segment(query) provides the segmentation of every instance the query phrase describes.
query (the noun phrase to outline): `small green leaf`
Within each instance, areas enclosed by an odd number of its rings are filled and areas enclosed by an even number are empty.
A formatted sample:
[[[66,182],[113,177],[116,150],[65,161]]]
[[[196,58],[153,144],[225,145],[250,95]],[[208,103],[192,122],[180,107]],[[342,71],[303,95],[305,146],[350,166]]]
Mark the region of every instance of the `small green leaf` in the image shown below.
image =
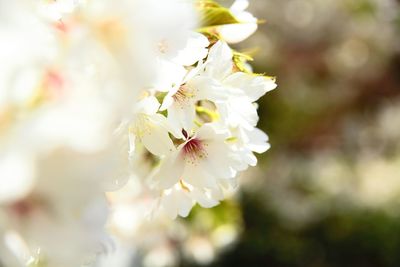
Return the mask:
[[[213,0],[198,0],[197,5],[200,11],[200,15],[201,27],[211,27],[223,25],[228,24],[235,24],[240,23],[231,12],[229,9],[222,6],[217,3]]]
[[[244,53],[236,52],[238,51],[233,51],[233,61],[236,67],[239,71],[247,73],[251,73],[251,70],[248,69],[246,65],[248,61],[253,61],[253,58],[249,55]]]
[[[201,33],[207,37],[211,44],[213,44],[217,42],[221,39],[218,32],[216,31],[214,27],[202,27],[204,28],[200,28],[197,30],[200,34]]]
[[[167,94],[166,92],[157,92],[155,96],[159,103],[162,103],[164,99]]]

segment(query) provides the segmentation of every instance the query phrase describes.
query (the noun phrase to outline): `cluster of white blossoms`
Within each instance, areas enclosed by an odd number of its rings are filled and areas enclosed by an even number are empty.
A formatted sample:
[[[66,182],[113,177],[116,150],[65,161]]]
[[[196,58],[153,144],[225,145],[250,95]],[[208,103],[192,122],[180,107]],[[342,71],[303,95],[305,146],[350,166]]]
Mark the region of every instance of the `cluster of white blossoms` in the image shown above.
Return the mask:
[[[110,208],[105,193],[119,189],[130,179],[138,180],[138,188],[154,199],[155,204],[146,208],[155,214],[164,213],[170,217],[187,216],[195,202],[204,207],[213,207],[223,199],[225,190],[235,187],[237,173],[258,162],[253,152],[262,153],[269,148],[267,135],[255,127],[258,119],[256,101],[268,91],[276,88],[275,79],[252,73],[246,62],[249,57],[231,49],[226,42],[239,42],[254,32],[257,27],[257,20],[245,10],[248,4],[246,0],[237,0],[230,10],[211,0],[18,0],[11,1],[0,0],[0,266],[10,267],[25,266],[79,266],[93,261],[95,255],[103,251],[108,241],[105,226]]]

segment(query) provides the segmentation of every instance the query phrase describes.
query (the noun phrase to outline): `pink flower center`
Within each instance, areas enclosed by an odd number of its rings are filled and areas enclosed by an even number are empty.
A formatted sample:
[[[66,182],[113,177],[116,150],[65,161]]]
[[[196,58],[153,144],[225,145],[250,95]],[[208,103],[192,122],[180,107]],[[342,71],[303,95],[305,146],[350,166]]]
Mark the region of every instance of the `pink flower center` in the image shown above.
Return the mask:
[[[191,139],[184,145],[183,150],[183,154],[186,161],[193,164],[199,160],[205,158],[209,155],[208,154],[205,148],[208,145],[198,139],[195,138]]]
[[[33,213],[36,208],[37,208],[37,204],[32,201],[29,199],[24,199],[22,200],[21,200],[12,204],[9,208],[12,213],[18,217],[26,217]]]
[[[34,205],[28,201],[22,200],[12,204],[10,208],[12,212],[13,212],[21,217],[27,216],[28,215],[33,211],[34,207]]]
[[[64,86],[64,82],[63,78],[60,74],[59,72],[53,70],[49,70],[46,74],[45,78],[45,82],[48,86],[52,88],[59,89],[63,87]]]
[[[49,208],[48,206],[43,199],[37,196],[30,195],[25,198],[13,203],[12,204],[8,206],[8,210],[16,217],[25,218],[31,215],[36,212],[43,211]]]
[[[56,22],[55,21],[54,26],[55,28],[63,33],[67,33],[69,30],[68,26],[61,20],[60,20]]]

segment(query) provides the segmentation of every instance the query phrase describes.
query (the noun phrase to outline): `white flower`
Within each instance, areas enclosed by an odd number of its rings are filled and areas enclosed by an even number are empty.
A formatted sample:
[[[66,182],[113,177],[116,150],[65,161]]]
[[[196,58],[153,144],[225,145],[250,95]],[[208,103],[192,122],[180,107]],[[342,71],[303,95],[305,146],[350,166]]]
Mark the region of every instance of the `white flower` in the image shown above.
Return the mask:
[[[85,261],[92,257],[101,250],[102,243],[107,240],[104,230],[104,226],[107,216],[108,210],[104,195],[103,181],[114,175],[116,170],[122,167],[118,164],[109,164],[116,155],[108,150],[96,155],[87,155],[77,154],[71,151],[60,151],[51,154],[39,161],[35,186],[22,198],[1,205],[0,212],[6,216],[4,221],[0,221],[5,235],[15,232],[31,257],[38,257],[44,260],[51,266],[79,266]],[[18,257],[20,252],[14,250],[13,242],[4,245]],[[99,168],[100,163],[107,163]],[[26,259],[19,259],[25,263]]]
[[[203,35],[199,33],[194,32],[190,32],[184,48],[180,50],[176,56],[170,58],[166,58],[162,56],[158,57],[156,66],[155,71],[156,76],[152,85],[152,87],[159,91],[166,92],[170,91],[172,87],[177,84],[182,82],[183,77],[185,76],[187,72],[185,68],[194,64],[202,60],[207,56],[209,43],[208,39]]]
[[[197,203],[204,208],[211,208],[219,204],[219,201],[223,199],[223,194],[221,188],[209,189],[202,189],[194,187],[181,181],[179,183],[174,185],[172,188],[162,191],[161,196],[158,201],[156,208],[157,208],[159,212],[166,214],[169,218],[174,219],[178,216],[184,217],[188,216],[193,206]]]
[[[190,192],[180,188],[178,184],[172,188],[164,191],[159,201],[158,208],[166,213],[170,218],[175,219],[178,215],[182,217],[187,217],[195,203],[194,201],[190,196]]]
[[[185,78],[171,90],[168,93],[164,99],[160,110],[168,109],[168,121],[174,130],[176,135],[181,136],[180,132],[183,128],[188,131],[193,128],[196,115],[196,103],[201,100],[209,100],[214,102],[227,100],[229,92],[224,90],[216,81],[209,77],[201,75],[204,68],[203,63],[199,62],[197,67],[188,72]]]
[[[196,34],[192,33],[197,26],[197,13],[192,1],[170,0],[165,1],[153,0],[147,1],[139,1],[139,7],[143,9],[143,13],[139,13],[138,15],[142,22],[144,22],[149,26],[144,30],[151,32],[152,36],[151,37],[153,43],[152,47],[157,51],[156,56],[168,60],[172,60],[178,56],[180,52],[188,48],[192,45],[189,40],[193,38]],[[201,53],[201,51],[196,51],[196,53]],[[153,14],[150,17],[149,14]]]
[[[275,81],[270,78],[234,71],[232,51],[226,43],[219,41],[210,49],[206,62],[199,61],[197,66],[189,70],[184,78],[165,97],[160,110],[168,110],[168,122],[171,127],[170,130],[176,138],[184,140],[175,151],[162,158],[160,166],[152,178],[153,186],[161,192],[159,207],[172,217],[187,215],[196,202],[205,207],[211,207],[217,204],[223,197],[221,189],[235,187],[237,171],[245,170],[249,166],[256,166],[257,159],[252,152],[262,153],[269,149],[268,138],[263,132],[255,128],[258,121],[257,107],[254,103],[263,95],[276,87]],[[211,101],[214,105],[217,123],[213,124],[206,123],[197,130],[195,126],[199,118],[196,110],[201,100]]]
[[[232,51],[226,43],[219,41],[211,48],[209,54],[206,65],[205,75],[208,75],[218,82],[225,92],[229,92],[229,98],[225,101],[219,101],[215,102],[218,110],[221,116],[221,120],[231,127],[236,127],[240,126],[250,130],[255,127],[258,121],[257,107],[253,103],[267,92],[276,88],[275,80],[272,78],[254,75],[241,72],[233,72]]]
[[[210,44],[207,38],[203,35],[199,33],[195,32],[191,32],[184,48],[179,51],[176,57],[174,57],[171,61],[184,66],[190,66],[205,58],[208,54],[208,50],[207,48]]]
[[[243,127],[250,131],[258,123],[257,105],[253,103],[256,101],[267,92],[276,88],[275,82],[270,78],[237,72],[231,75],[224,80],[224,86],[237,88],[241,90],[241,94],[232,95],[228,101],[217,103],[217,107],[223,121],[228,125],[232,127]]]
[[[201,100],[207,100],[216,103],[222,103],[228,100],[228,98],[236,93],[234,88],[223,87],[222,80],[228,75],[232,73],[233,64],[232,59],[232,53],[230,49],[227,45],[223,46],[222,42],[219,42],[211,48],[206,62],[199,61],[196,67],[189,70],[182,80],[171,89],[165,97],[160,110],[168,109],[168,120],[179,136],[181,129],[190,130],[194,125],[196,114],[196,103]]]
[[[249,12],[245,11],[249,4],[249,0],[236,0],[231,7],[230,10],[235,17],[240,23],[236,24],[222,25],[218,30],[220,35],[223,40],[229,43],[238,43],[246,39],[256,31],[258,27],[257,23],[257,19]]]
[[[235,177],[236,171],[237,160],[234,152],[226,142],[229,133],[216,130],[211,124],[205,124],[192,136],[186,136],[186,140],[178,147],[178,149],[163,159],[159,168],[153,178],[156,188],[165,189],[169,189],[181,181],[194,187],[200,188],[213,189],[219,188],[219,179],[230,179]]]
[[[159,109],[160,105],[156,98],[152,96],[148,96],[138,102],[135,108],[134,117],[128,124],[129,132],[130,154],[134,154],[136,139],[138,139],[146,148],[146,149],[155,155],[162,156],[171,153],[175,148],[172,141],[169,136],[168,131],[169,126],[167,124],[166,118],[162,115],[157,113]]]
[[[232,135],[230,139],[233,147],[240,159],[239,161],[240,163],[236,168],[241,171],[245,170],[249,166],[256,166],[257,162],[257,159],[253,152],[260,153],[264,153],[270,148],[270,144],[268,142],[268,136],[264,132],[257,128],[254,128],[250,130],[239,127],[231,130]]]
[[[186,75],[187,71],[183,65],[174,62],[160,58],[158,58],[155,67],[155,77],[151,84],[150,83],[150,87],[156,91],[163,92],[168,92],[177,84],[181,83],[182,79]]]

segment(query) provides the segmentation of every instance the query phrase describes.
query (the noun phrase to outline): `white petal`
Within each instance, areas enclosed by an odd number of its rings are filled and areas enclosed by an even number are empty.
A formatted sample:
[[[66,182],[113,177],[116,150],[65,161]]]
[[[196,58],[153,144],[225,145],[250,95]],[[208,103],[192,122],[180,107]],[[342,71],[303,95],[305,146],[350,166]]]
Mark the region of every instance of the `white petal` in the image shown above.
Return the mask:
[[[217,142],[212,142],[214,143],[209,143],[207,148],[208,156],[204,162],[207,167],[208,172],[212,173],[215,177],[222,179],[226,179],[234,177],[236,175],[236,171],[232,167],[236,165],[236,160],[230,156],[233,152],[225,143]]]
[[[161,111],[167,110],[173,103],[174,101],[173,96],[179,89],[180,85],[178,85],[171,88],[171,89],[164,98],[162,104],[160,108]]]
[[[252,130],[257,123],[259,118],[257,113],[257,109],[255,105],[248,99],[244,98],[237,98],[239,97],[231,99],[225,103],[218,103],[216,104],[220,113],[222,120],[227,124],[234,128],[240,126],[248,130]]]
[[[184,162],[178,151],[177,151],[163,159],[159,167],[154,175],[153,174],[152,180],[157,188],[162,189],[166,189],[170,188],[180,181],[182,176],[184,168]]]
[[[196,134],[196,137],[201,140],[217,140],[220,142],[222,142],[229,137],[229,131],[224,127],[220,127],[220,125],[213,123],[206,123],[199,129],[198,130]]]
[[[190,193],[194,200],[196,200],[199,204],[201,206],[204,208],[211,208],[219,204],[219,201],[213,198],[212,198],[211,194],[208,194],[208,195],[202,190],[201,190],[194,188]]]
[[[160,200],[160,208],[164,210],[164,211],[171,219],[175,219],[179,215],[182,217],[187,217],[194,204],[194,202],[190,196],[185,191],[180,188],[173,188],[173,189],[165,191],[162,196]]]
[[[129,141],[129,157],[132,157],[135,152],[136,146],[136,135],[131,131],[130,130],[128,135]]]
[[[209,100],[215,102],[222,101],[226,101],[232,93],[226,88],[222,87],[222,84],[218,82],[214,79],[210,77],[202,76],[197,76],[188,82],[188,86],[189,86],[196,89],[197,90],[196,95],[196,100]]]
[[[199,33],[195,32],[192,32],[187,42],[186,47],[179,51],[178,55],[175,58],[171,59],[175,62],[185,66],[190,66],[203,59],[206,57],[208,52],[207,47],[209,46],[209,42],[207,38],[203,35]]]
[[[267,92],[272,90],[276,88],[277,86],[275,82],[272,78],[260,76],[256,76],[240,72],[236,72],[228,77],[224,82],[224,84],[236,88],[240,88],[250,100],[251,102],[255,102]]]
[[[216,200],[220,201],[224,199],[224,195],[223,190],[219,187],[215,189],[212,189],[210,192],[211,198]],[[232,180],[234,180],[233,178]]]
[[[154,84],[153,85],[154,88],[159,91],[166,92],[170,90],[174,85],[181,83],[187,72],[185,68],[182,66],[166,60],[159,59],[157,66],[155,70],[156,75]]]
[[[248,8],[249,4],[249,1],[247,0],[236,0],[232,5],[230,9],[230,10],[234,12],[243,11]]]
[[[219,33],[222,39],[226,42],[231,44],[235,44],[243,41],[256,32],[258,26],[256,22],[243,22],[239,24],[232,24],[221,26],[219,29]]]
[[[196,164],[198,165],[192,164],[186,164],[186,166],[184,172],[182,176],[184,181],[194,186],[194,187],[203,188],[217,188],[216,177],[207,170],[207,166],[203,164]]]
[[[178,214],[182,217],[187,217],[189,214],[194,204],[192,199],[182,190],[177,190],[176,193],[176,200],[178,203]]]
[[[248,164],[248,165],[253,166],[253,167],[257,165],[257,157],[249,150],[245,150],[247,151],[243,151],[242,156],[242,160]],[[242,171],[244,170],[243,168]]]
[[[160,108],[160,104],[157,99],[153,96],[150,96],[143,99],[138,102],[136,108],[136,112],[145,114],[150,115],[157,113],[158,109]]]
[[[178,214],[178,206],[177,208],[178,203],[177,203],[173,194],[173,192],[171,192],[170,195],[163,196],[160,202],[161,202],[160,205],[163,210],[164,208],[164,212],[172,219],[176,219],[176,218]]]
[[[248,0],[236,0],[230,9],[233,14],[240,23],[238,24],[233,24],[221,26],[218,30],[222,39],[229,43],[237,43],[242,41],[246,39],[256,31],[258,27],[257,23],[257,19],[250,13],[244,10],[249,6]]]
[[[235,178],[231,179],[220,180],[219,183],[225,190],[230,190],[234,189],[238,187],[238,180]]]
[[[173,128],[177,133],[181,132],[183,128],[184,129],[188,131],[188,132],[193,128],[196,114],[195,107],[194,103],[190,100],[186,101],[188,102],[180,103],[174,102],[174,103],[168,110],[168,121]]]
[[[246,151],[238,150],[240,151],[236,151],[235,155],[235,159],[237,163],[234,165],[233,165],[235,170],[239,172],[247,170],[249,166],[249,163],[247,162],[247,158],[246,154],[250,152],[251,154],[251,151]]]
[[[254,130],[248,133],[249,138],[250,142],[248,143],[247,147],[253,151],[259,153],[263,153],[267,151],[270,147],[270,145],[268,142],[268,137],[264,132],[257,128],[254,128]]]
[[[143,144],[146,148],[148,150],[153,154],[158,156],[162,156],[167,155],[174,151],[176,149],[175,148],[172,141],[169,136],[168,132],[165,128],[155,125],[151,130],[151,131],[144,133],[141,137]]]
[[[218,80],[222,80],[228,76],[232,72],[233,66],[233,60],[232,62],[233,55],[232,51],[228,45],[225,42],[219,41],[212,46],[209,52],[206,69],[206,74]]]
[[[196,76],[201,74],[203,73],[206,66],[208,62],[199,61],[196,67],[193,68],[189,70],[184,79],[182,83],[182,84],[186,83]]]

